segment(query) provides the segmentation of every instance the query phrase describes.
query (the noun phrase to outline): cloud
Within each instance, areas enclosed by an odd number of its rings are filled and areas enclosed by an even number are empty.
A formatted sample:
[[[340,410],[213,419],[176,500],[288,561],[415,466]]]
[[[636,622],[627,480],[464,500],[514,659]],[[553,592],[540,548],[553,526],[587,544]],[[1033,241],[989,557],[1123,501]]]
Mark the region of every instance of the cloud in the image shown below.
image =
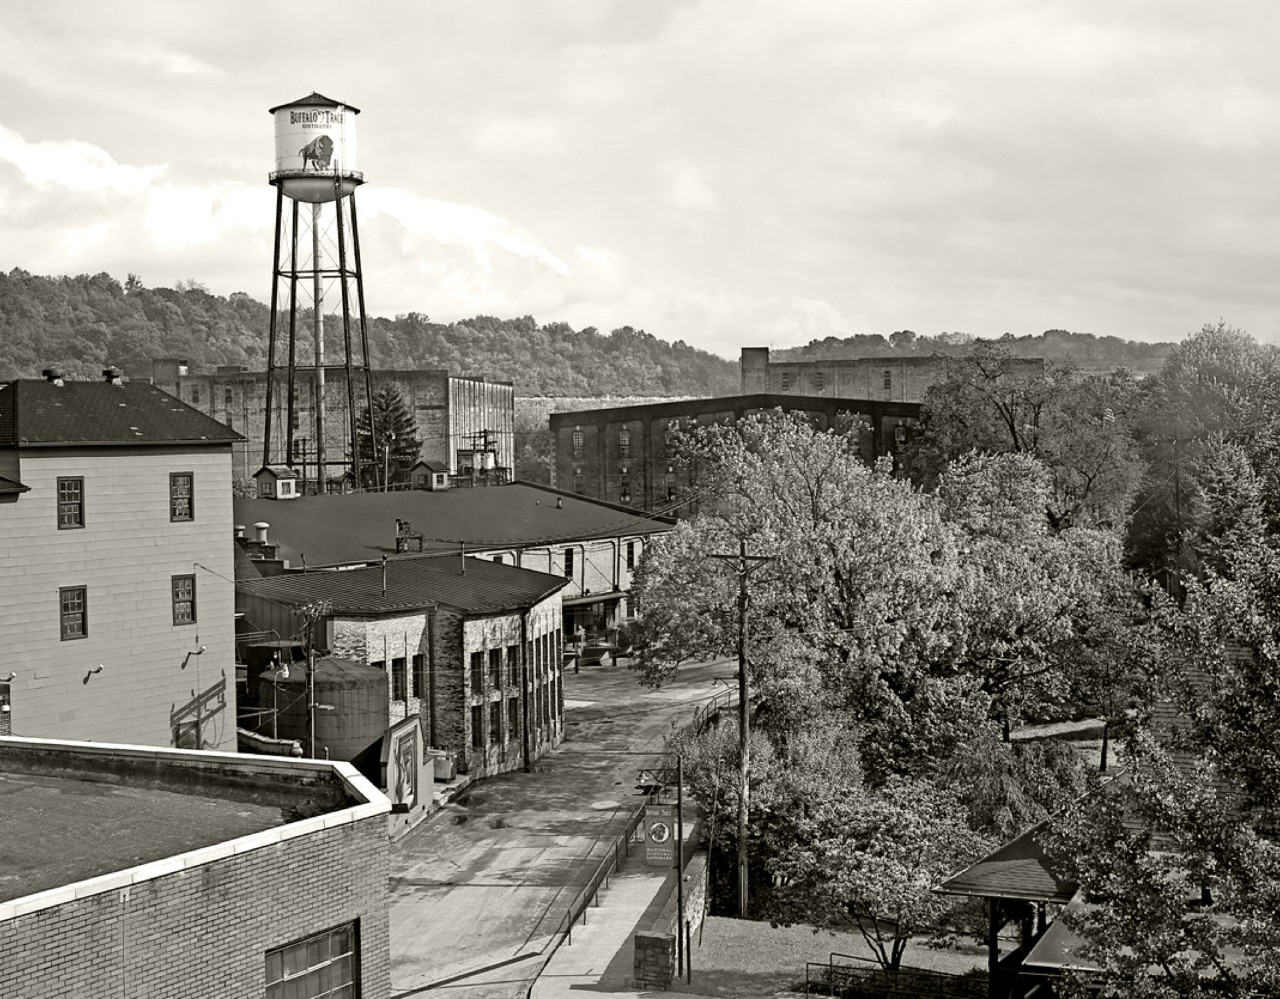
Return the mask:
[[[39,191],[61,188],[76,192],[95,194],[134,194],[147,189],[166,170],[162,164],[142,167],[118,164],[106,150],[89,143],[77,141],[56,141],[28,142],[17,132],[0,125],[0,163],[10,163],[18,169],[27,183]]]

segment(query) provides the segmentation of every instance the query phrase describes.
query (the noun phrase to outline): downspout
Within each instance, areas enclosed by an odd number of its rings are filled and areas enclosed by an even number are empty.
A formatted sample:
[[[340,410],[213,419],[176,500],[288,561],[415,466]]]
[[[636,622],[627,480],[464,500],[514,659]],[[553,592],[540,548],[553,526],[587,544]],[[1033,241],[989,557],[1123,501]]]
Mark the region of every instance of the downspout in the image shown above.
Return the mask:
[[[521,617],[521,640],[520,644],[521,670],[522,738],[523,770],[526,773],[530,772],[529,705],[528,700],[528,660],[527,651],[529,647],[529,618],[531,611],[526,611]]]

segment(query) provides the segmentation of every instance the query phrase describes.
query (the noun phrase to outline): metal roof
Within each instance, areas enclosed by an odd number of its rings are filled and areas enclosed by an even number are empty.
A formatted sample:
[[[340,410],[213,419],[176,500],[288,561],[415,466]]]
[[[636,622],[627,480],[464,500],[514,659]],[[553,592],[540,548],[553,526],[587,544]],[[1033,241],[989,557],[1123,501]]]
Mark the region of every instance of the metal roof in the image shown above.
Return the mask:
[[[456,555],[430,555],[387,560],[383,587],[383,566],[344,570],[319,570],[237,582],[237,592],[294,607],[324,599],[337,614],[369,615],[422,610],[441,604],[470,613],[494,613],[525,609],[560,590],[569,581],[561,577],[476,558],[462,558]]]
[[[244,439],[238,433],[153,385],[137,382],[114,384],[104,381],[66,381],[60,386],[46,380],[11,381],[0,390],[0,446],[112,445],[225,444]]]
[[[351,105],[332,99],[313,91],[310,95],[291,102],[287,102],[269,109],[268,113],[272,114],[284,108],[299,107],[315,107],[342,108],[359,115],[360,110]]]
[[[304,497],[283,502],[255,497],[234,500],[235,523],[269,522],[271,541],[278,545],[278,554],[296,568],[304,563],[312,567],[377,561],[382,555],[396,556],[396,520],[406,521],[424,536],[424,551],[458,551],[461,541],[469,551],[515,549],[603,538],[635,537],[670,531],[672,521],[524,482],[506,485],[433,491],[417,490]]]

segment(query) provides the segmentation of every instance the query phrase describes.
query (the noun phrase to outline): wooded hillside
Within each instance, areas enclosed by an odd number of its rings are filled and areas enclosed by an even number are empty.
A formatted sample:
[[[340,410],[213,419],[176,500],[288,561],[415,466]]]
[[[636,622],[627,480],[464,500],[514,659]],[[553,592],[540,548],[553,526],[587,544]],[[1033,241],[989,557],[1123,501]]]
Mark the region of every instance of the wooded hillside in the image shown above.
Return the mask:
[[[148,377],[154,357],[187,358],[193,374],[208,371],[221,364],[243,364],[258,370],[265,369],[269,306],[239,292],[223,297],[210,294],[195,282],[180,282],[177,288],[147,288],[132,274],[123,285],[109,274],[45,277],[15,269],[0,276],[0,379],[38,376],[45,367],[58,364],[70,376],[98,377],[101,368],[113,363],[133,377]],[[627,326],[603,335],[592,327],[576,330],[564,323],[538,324],[532,316],[508,319],[481,316],[451,324],[435,323],[419,312],[393,318],[369,317],[369,338],[374,367],[392,369],[442,368],[459,375],[479,375],[513,382],[521,396],[722,395],[739,391],[738,364],[677,341],[673,344]],[[326,344],[336,357],[342,341],[341,323],[326,323]]]

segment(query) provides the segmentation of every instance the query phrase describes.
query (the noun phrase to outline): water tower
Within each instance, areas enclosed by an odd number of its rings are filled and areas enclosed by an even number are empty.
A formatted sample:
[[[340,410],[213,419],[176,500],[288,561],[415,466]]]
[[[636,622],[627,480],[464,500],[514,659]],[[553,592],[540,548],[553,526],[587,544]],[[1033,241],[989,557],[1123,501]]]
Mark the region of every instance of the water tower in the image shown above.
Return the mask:
[[[269,109],[275,126],[275,170],[268,178],[277,191],[263,464],[303,465],[304,475],[314,467],[315,490],[322,492],[333,468],[350,469],[353,483],[360,484],[360,443],[357,431],[357,377],[367,406],[372,409],[372,391],[355,194],[364,177],[358,172],[355,118],[360,110],[314,92],[305,98]],[[339,428],[331,427],[326,415],[326,375],[340,373],[345,380],[346,419]],[[334,343],[326,359],[325,301],[332,298],[335,284],[340,295],[342,334],[341,359],[334,359]],[[281,322],[287,322],[286,401],[282,420],[275,394],[278,369],[277,348]],[[305,428],[299,420],[298,374],[309,380],[311,418]],[[299,337],[312,348],[311,364],[298,364]],[[353,351],[352,304],[354,297],[358,321],[359,357]],[[272,444],[275,427],[284,439],[283,449]],[[341,450],[335,461],[330,455],[330,444]],[[299,330],[300,319],[309,332]],[[304,447],[309,436],[313,447]]]

